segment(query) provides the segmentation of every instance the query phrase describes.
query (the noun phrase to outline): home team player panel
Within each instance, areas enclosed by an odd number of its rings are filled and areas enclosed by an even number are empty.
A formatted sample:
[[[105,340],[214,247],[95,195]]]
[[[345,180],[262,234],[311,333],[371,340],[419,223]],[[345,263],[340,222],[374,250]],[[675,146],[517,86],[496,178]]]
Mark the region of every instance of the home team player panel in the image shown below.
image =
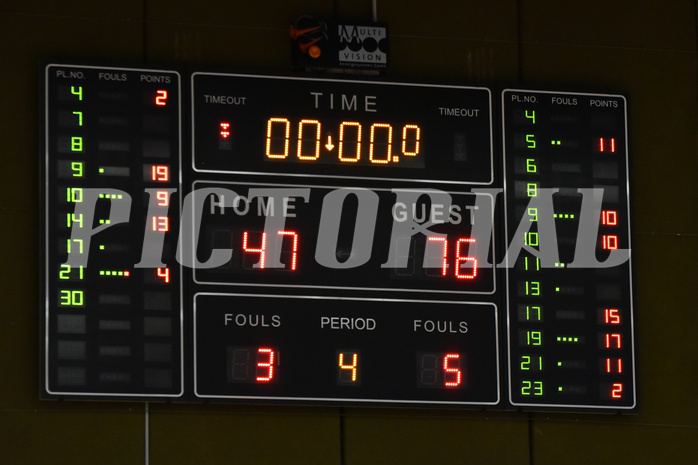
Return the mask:
[[[496,98],[487,88],[373,81],[194,72],[182,79],[176,71],[53,64],[45,68],[43,169],[45,221],[43,395],[48,398],[176,399],[193,401],[548,409],[625,410],[635,405],[627,166],[626,105],[623,97],[508,90]],[[501,137],[491,128],[501,118]]]
[[[43,173],[44,179],[44,243],[46,251],[44,265],[44,393],[57,396],[180,397],[183,392],[183,336],[179,265],[174,257],[179,219],[179,177],[181,148],[181,84],[178,72],[159,70],[102,68],[53,64],[45,68]]]

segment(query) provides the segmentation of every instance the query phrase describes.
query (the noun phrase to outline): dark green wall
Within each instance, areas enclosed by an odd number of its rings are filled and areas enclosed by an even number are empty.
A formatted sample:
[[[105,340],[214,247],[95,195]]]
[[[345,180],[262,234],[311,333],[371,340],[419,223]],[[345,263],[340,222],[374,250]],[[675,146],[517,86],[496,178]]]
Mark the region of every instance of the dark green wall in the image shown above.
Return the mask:
[[[698,283],[692,262],[698,257],[697,183],[698,155],[696,1],[590,0],[579,2],[552,0],[428,1],[378,0],[379,20],[390,25],[391,77],[457,80],[465,84],[500,84],[620,92],[629,96],[634,210],[639,411],[636,415],[617,415],[497,412],[182,405],[150,404],[148,417],[143,403],[55,402],[39,401],[39,273],[38,78],[41,61],[48,58],[135,64],[222,66],[231,70],[251,68],[272,71],[289,70],[288,25],[301,14],[371,20],[371,1],[199,0],[195,2],[156,0],[113,0],[109,2],[26,0],[0,5],[0,213],[1,274],[0,337],[0,464],[145,464],[147,446],[151,464],[315,463],[332,464],[414,463],[579,464],[660,464],[695,463],[698,452],[698,308],[694,292]]]

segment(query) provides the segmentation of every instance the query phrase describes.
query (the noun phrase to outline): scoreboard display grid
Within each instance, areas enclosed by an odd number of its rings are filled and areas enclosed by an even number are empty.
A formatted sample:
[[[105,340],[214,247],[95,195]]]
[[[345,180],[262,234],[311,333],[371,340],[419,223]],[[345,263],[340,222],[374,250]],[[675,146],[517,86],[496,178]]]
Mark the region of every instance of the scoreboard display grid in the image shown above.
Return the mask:
[[[172,400],[186,402],[326,404],[541,410],[632,411],[636,406],[634,322],[633,318],[627,103],[622,95],[459,86],[357,79],[192,72],[148,68],[50,64],[43,70],[42,162],[43,200],[42,399]],[[501,122],[501,138],[495,138],[494,122]]]

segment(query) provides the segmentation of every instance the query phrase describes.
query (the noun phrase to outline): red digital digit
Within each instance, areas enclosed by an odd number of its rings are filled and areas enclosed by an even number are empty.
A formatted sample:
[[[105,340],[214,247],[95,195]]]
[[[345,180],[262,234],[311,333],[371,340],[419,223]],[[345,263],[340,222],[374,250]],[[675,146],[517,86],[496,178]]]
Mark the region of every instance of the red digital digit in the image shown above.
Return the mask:
[[[609,226],[613,226],[617,225],[617,211],[611,210],[603,210],[602,213],[602,224],[605,225]]]
[[[158,90],[156,94],[155,100],[155,104],[158,106],[166,106],[167,102],[168,94],[166,90]]]
[[[611,393],[611,397],[615,399],[620,399],[622,398],[623,388],[623,384],[621,383],[614,383],[612,386]]]
[[[169,193],[166,191],[157,191],[156,193],[156,197],[158,201],[157,205],[165,207],[165,206],[169,206]]]
[[[611,138],[606,141],[604,138],[599,138],[598,143],[599,152],[609,152],[614,153],[615,151],[615,138]]]
[[[605,336],[605,348],[611,348],[620,349],[622,345],[621,344],[621,334],[615,333],[606,333]]]
[[[292,248],[291,263],[291,270],[295,272],[297,265],[297,261],[298,239],[298,234],[292,231],[278,231],[278,234],[284,236],[288,236],[293,238]]]
[[[607,324],[611,324],[616,325],[621,323],[620,317],[619,310],[615,308],[606,308],[604,311],[604,322]]]
[[[243,250],[246,252],[259,253],[260,259],[257,265],[253,266],[261,269],[265,269],[265,260],[266,238],[266,233],[262,233],[261,246],[257,248],[248,247],[248,233],[246,230],[243,234]]]
[[[152,231],[165,232],[169,231],[169,217],[165,216],[153,216],[152,219]]]
[[[258,349],[257,362],[257,371],[256,382],[269,382],[273,379],[274,373],[274,364],[275,352],[270,348],[265,348],[263,347]]]
[[[462,380],[462,374],[460,368],[460,354],[446,354],[443,359],[444,379],[444,385],[447,387],[456,387],[460,385]]]
[[[442,237],[435,237],[431,236],[426,240],[433,242],[443,242],[442,265],[442,276],[447,276],[447,242],[446,238]]]
[[[617,373],[622,373],[623,369],[622,368],[622,360],[623,359],[619,358],[614,361],[610,358],[607,358],[605,363],[606,367],[606,373],[611,373],[615,371]]]
[[[617,250],[618,248],[618,236],[616,235],[603,235],[603,249],[608,250]]]
[[[151,180],[159,182],[165,182],[169,181],[169,166],[165,165],[153,165],[151,169]]]
[[[169,268],[157,268],[157,276],[163,279],[165,283],[169,283],[170,279]]]
[[[467,238],[460,238],[457,243],[456,254],[455,274],[457,279],[474,279],[477,274],[477,260],[473,257],[468,256],[464,257],[461,256],[461,244],[464,243],[470,244],[475,242],[475,239]],[[460,269],[462,262],[471,262],[472,266],[472,272],[469,274],[461,274]]]

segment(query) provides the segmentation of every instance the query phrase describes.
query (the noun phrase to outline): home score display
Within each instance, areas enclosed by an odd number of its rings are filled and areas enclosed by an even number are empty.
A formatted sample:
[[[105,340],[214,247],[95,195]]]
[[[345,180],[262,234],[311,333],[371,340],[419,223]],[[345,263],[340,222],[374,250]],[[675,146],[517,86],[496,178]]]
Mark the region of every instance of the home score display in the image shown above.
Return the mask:
[[[636,407],[626,102],[622,96],[508,89],[496,95],[488,88],[348,79],[237,74],[51,64],[44,69],[42,169],[44,222],[42,397],[65,398],[404,406],[509,409],[580,409],[594,411],[628,411]]]

